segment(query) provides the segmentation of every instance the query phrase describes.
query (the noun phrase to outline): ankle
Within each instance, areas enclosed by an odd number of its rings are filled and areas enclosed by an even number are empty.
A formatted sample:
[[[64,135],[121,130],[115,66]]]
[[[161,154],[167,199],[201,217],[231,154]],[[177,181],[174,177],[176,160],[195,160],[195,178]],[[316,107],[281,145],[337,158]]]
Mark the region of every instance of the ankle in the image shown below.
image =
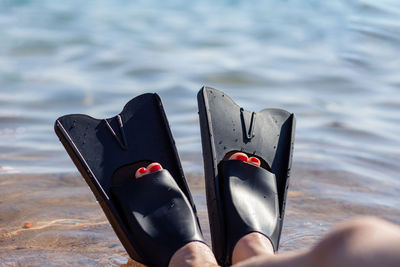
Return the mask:
[[[232,258],[232,263],[235,264],[239,262],[243,261],[252,257],[261,256],[270,256],[274,255],[274,250],[271,242],[268,238],[263,235],[259,233],[254,232],[244,236],[237,242],[233,251]]]
[[[177,250],[170,260],[169,265],[170,267],[183,266],[181,267],[188,266],[218,266],[217,262],[212,251],[206,244],[199,242],[194,241],[189,243]]]

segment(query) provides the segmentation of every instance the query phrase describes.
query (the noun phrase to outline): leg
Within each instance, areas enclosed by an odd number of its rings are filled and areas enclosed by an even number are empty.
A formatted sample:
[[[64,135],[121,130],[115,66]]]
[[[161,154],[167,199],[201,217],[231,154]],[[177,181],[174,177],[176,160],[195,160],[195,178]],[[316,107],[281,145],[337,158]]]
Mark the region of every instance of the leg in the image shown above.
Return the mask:
[[[218,266],[215,258],[211,250],[208,246],[203,243],[199,242],[190,242],[185,245],[176,251],[170,259],[169,266]],[[162,166],[158,163],[155,162],[150,164],[146,167],[139,168],[135,174],[136,179],[146,179],[145,175],[151,173],[162,170]]]
[[[233,251],[232,259],[232,263],[235,264],[242,261],[253,257],[262,256],[273,256],[274,252],[273,247],[270,241],[264,236],[258,233],[251,233],[246,235],[239,240],[235,247]]]
[[[169,266],[173,267],[184,266],[218,266],[215,258],[210,248],[206,245],[202,243],[198,242],[191,242],[186,245],[178,250],[172,257],[170,261]]]
[[[368,217],[354,220],[340,227],[331,234],[314,249],[313,253],[313,257],[316,261],[323,262],[325,266],[389,266],[400,266],[400,231],[399,227],[393,224],[377,218]]]
[[[246,248],[253,238],[248,235],[242,238],[237,244],[234,251],[234,258],[241,253],[237,250],[244,247],[248,251],[253,251],[253,254],[245,260],[240,261],[236,266],[267,266],[272,267],[289,266],[341,266],[345,267],[349,266],[381,267],[379,266],[392,267],[399,266],[400,262],[400,229],[397,225],[375,218],[368,217],[354,220],[342,225],[331,233],[315,246],[312,250],[308,251],[293,253],[285,253],[276,255],[270,254],[259,249]],[[257,243],[262,238],[258,237],[253,240]],[[264,246],[264,244],[258,244],[259,247]]]

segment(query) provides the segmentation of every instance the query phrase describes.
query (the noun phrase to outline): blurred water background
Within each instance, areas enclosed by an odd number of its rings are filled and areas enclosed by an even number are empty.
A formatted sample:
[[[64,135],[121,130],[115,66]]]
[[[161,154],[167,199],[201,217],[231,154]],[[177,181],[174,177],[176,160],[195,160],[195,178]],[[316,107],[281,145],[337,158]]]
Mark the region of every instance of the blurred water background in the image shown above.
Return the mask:
[[[17,263],[105,265],[126,263],[128,257],[53,131],[53,123],[58,116],[71,113],[84,113],[99,118],[115,116],[132,97],[147,92],[157,92],[162,98],[184,167],[190,183],[206,235],[209,240],[202,172],[201,143],[198,122],[196,94],[204,84],[224,91],[245,108],[256,111],[268,107],[280,107],[297,114],[297,125],[292,182],[282,242],[283,251],[312,244],[335,223],[355,215],[372,214],[400,223],[400,3],[394,0],[319,1],[315,0],[226,1],[123,1],[102,1],[0,0],[0,263],[13,265]],[[25,221],[33,221],[33,227],[21,228]]]

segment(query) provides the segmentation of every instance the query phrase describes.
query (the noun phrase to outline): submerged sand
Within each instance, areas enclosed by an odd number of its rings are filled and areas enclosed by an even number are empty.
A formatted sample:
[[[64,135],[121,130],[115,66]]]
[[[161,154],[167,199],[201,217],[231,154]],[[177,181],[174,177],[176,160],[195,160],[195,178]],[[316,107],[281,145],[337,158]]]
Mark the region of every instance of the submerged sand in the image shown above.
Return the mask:
[[[77,174],[32,175],[22,174],[0,175],[0,265],[19,266],[41,266],[46,265],[115,266],[136,265],[128,256],[112,229],[96,200],[82,178]],[[398,202],[399,189],[381,186],[378,182],[365,183],[365,178],[359,184],[353,175],[350,180],[345,172],[315,171],[297,169],[292,176],[281,243],[281,251],[289,251],[310,246],[316,242],[336,224],[349,218],[361,215],[375,215],[399,223],[400,213]],[[197,207],[202,228],[207,242],[211,243],[207,214],[203,180],[202,175],[190,174],[187,177]]]

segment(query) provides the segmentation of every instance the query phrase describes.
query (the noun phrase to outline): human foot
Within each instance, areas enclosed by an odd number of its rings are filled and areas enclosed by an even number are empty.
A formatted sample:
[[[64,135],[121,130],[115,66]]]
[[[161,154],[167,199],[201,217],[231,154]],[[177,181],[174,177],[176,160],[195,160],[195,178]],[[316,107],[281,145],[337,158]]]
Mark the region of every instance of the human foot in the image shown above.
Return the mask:
[[[258,158],[253,156],[249,157],[248,156],[247,154],[241,152],[237,152],[233,154],[229,157],[229,160],[239,160],[253,165],[259,167],[261,166],[261,162]]]
[[[239,262],[243,261],[252,257],[266,255],[274,255],[274,250],[273,246],[271,242],[267,237],[262,234],[256,232],[252,232],[247,234],[240,238],[234,247],[232,255],[232,263],[235,264]],[[249,157],[247,154],[240,152],[236,152],[229,157],[228,160],[237,160],[259,167],[261,166],[261,162],[259,158],[252,156]]]
[[[111,187],[112,198],[118,208],[120,213],[126,224],[129,232],[132,233],[132,238],[135,250],[140,252],[140,256],[139,261],[145,262],[152,266],[168,266],[174,254],[181,248],[192,242],[197,243],[205,243],[195,214],[192,205],[168,170],[163,168],[159,163],[154,162],[144,167],[131,170],[136,173],[134,179],[127,175],[128,179],[125,183]]]
[[[179,247],[171,257],[169,261],[169,266],[218,266],[215,258],[210,248],[204,243],[200,242],[196,240],[187,243],[181,247]],[[148,175],[153,173],[160,172],[163,168],[160,163],[154,162],[144,167],[142,167],[136,170],[135,174],[135,178],[140,180],[143,179],[151,179],[151,177],[145,177]]]
[[[147,174],[155,172],[163,169],[160,163],[156,162],[154,162],[144,167],[142,167],[136,170],[135,174],[135,178],[139,178]]]

